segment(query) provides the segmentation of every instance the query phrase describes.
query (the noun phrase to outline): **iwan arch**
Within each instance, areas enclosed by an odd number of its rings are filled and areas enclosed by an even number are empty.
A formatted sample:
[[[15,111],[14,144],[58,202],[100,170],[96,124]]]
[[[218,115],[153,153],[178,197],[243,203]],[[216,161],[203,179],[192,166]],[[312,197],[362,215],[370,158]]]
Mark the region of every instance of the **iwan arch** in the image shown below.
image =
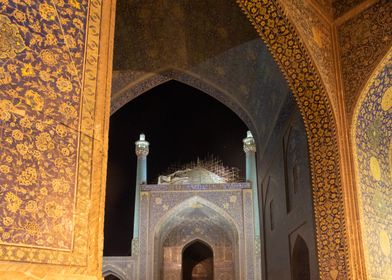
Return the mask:
[[[2,153],[14,157],[16,162],[22,162],[9,170],[5,167],[1,180],[4,190],[1,203],[3,213],[14,212],[12,220],[18,220],[20,227],[10,227],[11,220],[3,221],[2,227],[0,275],[5,279],[101,279],[101,273],[107,138],[110,102],[111,69],[115,7],[114,1],[100,1],[56,3],[56,8],[50,3],[33,6],[31,16],[39,18],[42,26],[35,25],[31,30],[22,27],[23,15],[31,12],[10,2],[2,7],[1,24],[7,30],[6,45],[2,50],[0,58],[7,61],[4,65],[16,65],[16,69],[3,66],[1,80],[1,123],[3,131],[11,133],[19,128],[24,136],[55,135],[58,147],[66,136],[71,146],[68,165],[78,167],[70,170],[65,184],[69,189],[60,196],[43,190],[39,198],[47,216],[47,227],[43,232],[45,239],[35,237],[39,235],[34,223],[27,224],[23,218],[14,213],[27,202],[20,198],[10,182],[14,181],[25,186],[40,184],[44,189],[47,184],[41,174],[52,178],[56,173],[52,158],[65,157],[66,150],[57,151],[55,146],[41,146],[42,158],[23,157],[16,152],[16,144],[4,141],[1,145]],[[353,177],[352,147],[344,131],[348,125],[349,112],[345,112],[342,90],[334,96],[327,96],[323,84],[309,53],[302,43],[300,25],[295,28],[281,8],[285,1],[242,1],[238,3],[258,32],[282,71],[295,97],[306,127],[311,167],[319,271],[321,279],[372,279],[373,275],[370,268],[374,263],[365,265],[367,242],[357,224],[357,218],[363,216],[358,203],[360,189],[358,179]],[[373,249],[387,256],[391,237],[386,226],[382,235],[382,250],[375,245]],[[52,241],[56,225],[63,234],[61,242]],[[56,88],[66,95],[72,96],[71,100],[63,100],[52,93]],[[346,17],[359,16],[366,8],[362,5]],[[70,207],[65,204],[64,208],[56,206],[56,199],[68,199]],[[67,28],[80,31],[72,38],[66,36]],[[38,169],[39,175],[32,171],[41,162],[45,168]],[[38,127],[26,125],[25,119],[31,119]],[[48,53],[47,48],[55,53],[56,63]],[[55,67],[59,67],[68,74],[54,72]],[[337,98],[337,106],[332,108],[330,100]],[[391,187],[390,178],[385,181],[387,191]],[[70,16],[78,21],[60,21]],[[388,3],[379,1],[388,12]],[[40,37],[38,30],[51,35]],[[61,56],[59,51],[63,45],[65,54]],[[339,17],[339,25],[343,24],[345,18]],[[58,214],[67,215],[61,222]],[[44,72],[50,72],[52,76],[45,78]],[[28,33],[37,35],[32,37],[22,36]],[[385,42],[390,45],[387,34]],[[59,113],[53,108],[60,108]],[[375,178],[379,178],[377,170]],[[389,115],[390,107],[386,111]]]

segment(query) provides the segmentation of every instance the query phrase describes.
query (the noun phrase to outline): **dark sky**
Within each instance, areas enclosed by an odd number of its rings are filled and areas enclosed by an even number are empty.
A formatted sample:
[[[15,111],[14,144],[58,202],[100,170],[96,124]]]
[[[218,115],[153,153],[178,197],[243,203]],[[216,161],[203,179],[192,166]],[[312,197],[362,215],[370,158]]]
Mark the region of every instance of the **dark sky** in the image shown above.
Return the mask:
[[[139,137],[140,133],[146,133],[146,140],[150,142],[150,152],[147,159],[148,183],[155,184],[158,176],[165,173],[170,165],[186,163],[213,155],[222,160],[224,165],[230,167],[236,167],[240,169],[240,177],[244,178],[245,155],[242,149],[242,140],[246,135],[247,127],[237,116],[234,112],[218,101],[203,92],[176,81],[170,81],[155,88],[133,100],[111,116],[110,122],[108,166],[105,217],[105,232],[104,255],[108,256],[123,255],[128,255],[132,238],[134,194],[136,175],[136,156],[134,150],[134,143]]]

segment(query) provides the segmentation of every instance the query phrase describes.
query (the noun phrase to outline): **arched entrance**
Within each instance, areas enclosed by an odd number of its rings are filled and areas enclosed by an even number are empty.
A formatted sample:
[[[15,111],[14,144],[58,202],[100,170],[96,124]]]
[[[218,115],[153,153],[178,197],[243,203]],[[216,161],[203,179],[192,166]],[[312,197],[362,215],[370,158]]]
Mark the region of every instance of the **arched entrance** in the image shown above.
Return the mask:
[[[323,277],[346,278],[346,253],[344,219],[343,215],[337,218],[334,214],[326,217],[330,211],[323,211],[332,207],[335,214],[344,212],[342,194],[340,187],[337,150],[334,121],[327,97],[323,91],[321,83],[303,47],[292,31],[288,22],[275,2],[269,2],[264,5],[243,1],[243,8],[254,21],[258,31],[272,51],[272,55],[281,67],[298,102],[307,132],[311,160],[313,193],[316,228],[321,228],[321,224],[327,224],[333,221],[333,238],[324,230],[318,232],[318,237],[319,263],[326,267],[321,267]],[[280,28],[272,28],[273,22]],[[270,23],[263,25],[257,25],[261,22]],[[322,188],[326,183],[329,188]],[[327,194],[332,191],[333,195]],[[282,51],[288,49],[287,53]],[[335,261],[330,262],[331,258]],[[344,251],[345,253],[337,253]]]
[[[105,279],[103,280],[120,280],[122,279],[118,277],[114,274],[109,274],[103,278]]]
[[[112,115],[129,102],[130,102],[135,98],[156,87],[169,81],[177,81],[197,89],[207,94],[216,99],[236,113],[241,119],[252,131],[257,132],[255,122],[244,108],[230,96],[231,94],[223,90],[217,86],[211,81],[208,78],[199,76],[195,73],[194,73],[180,69],[173,68],[169,69],[166,69],[148,76],[136,81],[132,84],[124,86],[119,92],[113,96],[112,95],[110,112]]]
[[[62,89],[77,92],[83,92],[83,98],[75,95],[73,109],[81,107],[80,114],[75,114],[75,122],[70,133],[81,132],[82,136],[76,148],[72,153],[72,166],[78,166],[78,173],[72,175],[72,186],[77,185],[74,192],[69,192],[70,209],[68,226],[61,232],[75,238],[74,243],[63,251],[45,250],[33,243],[29,247],[15,248],[8,242],[6,248],[12,261],[28,261],[29,255],[42,253],[40,262],[70,266],[70,273],[85,273],[91,275],[99,265],[102,237],[102,224],[104,204],[105,158],[107,142],[107,127],[110,97],[108,87],[110,76],[107,71],[111,60],[111,29],[114,25],[114,1],[88,1],[82,5],[81,20],[87,24],[86,44],[78,43],[77,53],[84,58],[74,62],[62,61],[62,66],[72,65],[72,74],[75,69],[84,70],[82,75],[75,75],[73,88],[68,84]],[[322,279],[344,279],[349,277],[348,264],[348,251],[346,239],[344,209],[339,170],[339,161],[335,131],[335,124],[327,97],[320,80],[305,50],[287,18],[282,11],[277,1],[250,1],[244,0],[239,2],[281,67],[298,102],[307,129],[312,169],[313,193],[317,233],[319,264]],[[53,274],[64,268],[51,266],[48,270]],[[53,109],[58,104],[47,99],[47,103],[54,104]],[[11,99],[13,93],[7,91],[6,95]],[[43,113],[38,119],[42,121],[46,118]],[[48,20],[53,17],[46,12]],[[26,271],[37,269],[28,267]],[[77,271],[76,266],[84,268]],[[75,7],[82,4],[76,2]],[[77,11],[76,7],[69,11]]]
[[[207,244],[199,240],[196,240],[188,244],[184,247],[182,254],[182,280],[213,280],[214,258],[212,248]]]
[[[84,135],[71,155],[75,157],[73,165],[80,167],[80,180],[75,181],[79,173],[73,176],[72,185],[77,185],[77,197],[67,197],[72,203],[69,217],[75,217],[62,232],[76,237],[70,248],[63,251],[46,250],[44,245],[28,242],[26,247],[14,248],[12,243],[6,242],[4,248],[7,252],[8,261],[28,261],[31,254],[40,255],[38,262],[65,265],[63,266],[47,266],[48,273],[55,274],[69,268],[69,273],[77,273],[93,275],[100,262],[102,235],[102,225],[104,202],[105,155],[110,94],[108,88],[110,76],[107,71],[111,62],[111,35],[114,19],[114,12],[115,1],[91,1],[80,3],[73,3],[74,7],[68,9],[72,13],[82,6],[78,21],[89,24],[78,24],[81,31],[77,35],[86,38],[86,44],[78,43],[75,52],[82,58],[75,62],[61,60],[61,67],[71,65],[73,74],[75,69],[84,70],[82,75],[75,75],[74,92],[83,92],[83,98],[74,98],[74,109],[80,107],[80,118],[72,128]],[[306,125],[311,153],[313,190],[316,220],[319,260],[322,279],[344,279],[350,277],[348,259],[343,202],[339,170],[339,162],[335,131],[335,125],[328,100],[316,71],[292,26],[280,7],[277,1],[252,1],[244,0],[239,2],[266,43],[284,72],[297,99]],[[42,268],[31,265],[24,268],[26,274],[39,275]],[[53,7],[47,7],[43,16],[49,20],[53,18]],[[12,86],[4,94],[10,99],[15,93]],[[43,94],[46,102],[56,108],[58,103],[53,102]],[[23,61],[18,57],[18,62],[27,66],[30,60]],[[22,91],[30,89],[31,85],[23,85]],[[21,111],[35,116],[37,112]],[[48,119],[43,113],[38,120]],[[32,75],[32,71],[26,71],[25,75]],[[43,50],[38,48],[35,52],[39,53]],[[64,42],[63,35],[58,38]],[[21,113],[20,109],[12,112]],[[328,232],[333,227],[333,233]],[[72,91],[70,85],[66,87]],[[45,31],[42,36],[49,33]]]
[[[250,239],[237,229],[242,227],[241,223],[236,224],[225,210],[198,196],[194,196],[180,203],[164,215],[160,220],[155,227],[154,242],[154,253],[151,258],[150,269],[154,268],[153,279],[158,279],[162,280],[171,279],[241,279],[240,272],[245,273],[248,256],[244,250],[245,241]],[[190,278],[193,274],[195,278]]]
[[[297,236],[294,246],[292,254],[292,279],[295,280],[310,280],[310,270],[309,255],[309,251],[308,247],[306,243],[301,236]]]

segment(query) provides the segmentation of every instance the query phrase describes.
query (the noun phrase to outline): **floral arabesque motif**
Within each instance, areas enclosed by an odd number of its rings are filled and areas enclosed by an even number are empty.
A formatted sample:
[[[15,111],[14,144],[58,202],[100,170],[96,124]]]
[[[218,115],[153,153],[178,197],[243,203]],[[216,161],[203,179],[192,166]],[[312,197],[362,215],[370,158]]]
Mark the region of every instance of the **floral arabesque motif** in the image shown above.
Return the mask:
[[[16,54],[20,53],[25,49],[25,45],[23,40],[16,25],[12,24],[9,18],[3,15],[0,15],[0,59],[9,58],[15,58]]]
[[[351,118],[361,89],[372,71],[391,46],[392,40],[392,30],[390,27],[392,23],[391,13],[392,9],[392,2],[387,0],[381,0],[351,19],[346,22],[338,28],[342,71],[344,86],[344,96],[347,112]],[[341,2],[358,2],[353,0]]]
[[[73,244],[78,155],[81,99],[83,59],[85,48],[86,25],[88,4],[87,0],[35,1],[19,1],[5,0],[0,2],[0,59],[2,63],[0,69],[0,215],[0,243],[5,245],[12,244],[33,248],[47,248],[65,250],[71,250]],[[11,259],[20,257],[11,252],[7,253]],[[59,261],[52,258],[52,262]]]
[[[345,213],[342,186],[340,181],[339,158],[335,123],[331,106],[319,77],[303,45],[291,24],[276,1],[260,0],[237,0],[261,37],[267,45],[272,55],[284,74],[297,101],[306,129],[310,153],[313,202],[316,231],[319,271],[320,279],[330,279],[341,280],[349,278],[349,268],[348,263],[349,257],[347,244],[345,219],[344,214]]]
[[[392,183],[392,159],[391,155],[392,139],[392,126],[391,109],[384,110],[382,102],[388,91],[392,86],[392,53],[385,58],[386,62],[381,64],[381,69],[377,69],[375,76],[370,79],[361,99],[356,108],[354,116],[355,125],[353,134],[355,143],[355,150],[354,155],[357,168],[357,179],[361,194],[361,200],[364,243],[366,255],[368,271],[368,277],[372,279],[392,279],[392,255],[390,254],[392,237],[392,191],[391,187]]]

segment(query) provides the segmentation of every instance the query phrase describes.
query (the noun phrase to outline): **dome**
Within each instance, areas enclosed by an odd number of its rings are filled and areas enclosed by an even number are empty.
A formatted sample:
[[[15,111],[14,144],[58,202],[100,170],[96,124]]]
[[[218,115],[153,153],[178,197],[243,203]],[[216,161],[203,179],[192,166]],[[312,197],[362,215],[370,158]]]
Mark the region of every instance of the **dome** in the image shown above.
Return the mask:
[[[158,183],[159,184],[181,185],[188,184],[213,184],[228,183],[225,179],[214,173],[202,167],[195,167],[191,169],[180,170],[166,176],[159,176]]]

